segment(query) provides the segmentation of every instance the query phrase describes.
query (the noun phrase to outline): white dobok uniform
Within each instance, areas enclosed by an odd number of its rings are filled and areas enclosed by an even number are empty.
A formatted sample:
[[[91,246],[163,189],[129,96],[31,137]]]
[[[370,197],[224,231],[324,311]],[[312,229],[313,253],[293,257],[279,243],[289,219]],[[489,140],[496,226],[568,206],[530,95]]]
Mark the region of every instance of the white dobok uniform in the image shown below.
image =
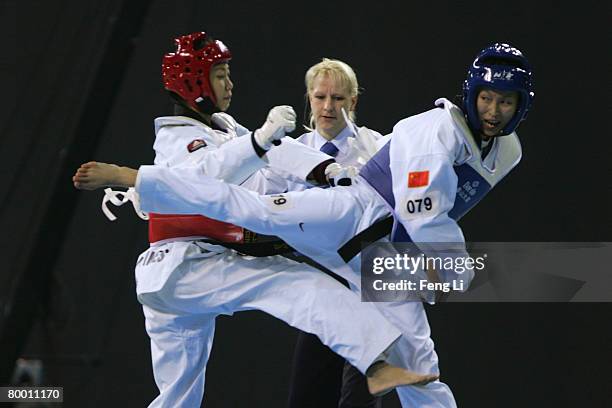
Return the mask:
[[[204,390],[206,364],[212,347],[216,316],[220,314],[230,315],[237,311],[257,309],[272,315],[301,330],[315,334],[329,347],[363,372],[400,336],[400,332],[369,304],[361,303],[359,297],[325,274],[305,264],[292,261],[280,256],[262,257],[243,256],[222,246],[199,241],[197,236],[184,236],[153,242],[148,250],[139,256],[135,271],[138,300],[143,304],[147,332],[150,338],[154,377],[160,393],[149,407],[189,407],[200,406]],[[254,171],[264,166],[269,161],[297,177],[305,178],[314,166],[329,157],[292,140],[285,140],[262,158],[256,155],[250,136],[232,138],[197,121],[186,117],[163,117],[156,119],[155,164],[161,168],[172,169],[196,165],[200,172],[232,183],[241,183]]]
[[[456,221],[472,207],[519,162],[521,155],[520,143],[515,133],[495,139],[489,153],[484,160],[459,108],[446,99],[438,99],[435,109],[404,119],[396,124],[392,133],[383,139],[386,143],[362,169],[359,177],[352,186],[326,189],[314,188],[305,191],[263,196],[251,191],[207,177],[200,168],[166,169],[156,166],[141,166],[136,183],[143,209],[163,213],[196,213],[245,227],[259,233],[278,236],[294,248],[348,280],[354,288],[360,288],[360,256],[345,262],[336,251],[358,233],[390,214],[395,218],[391,240],[410,240],[418,244],[439,242],[464,243],[464,237]],[[390,362],[421,373],[438,373],[438,363],[422,302],[400,302],[374,303],[391,323],[402,329],[402,337],[393,351]],[[456,406],[452,394],[446,385],[436,382],[424,387],[401,387],[397,389],[403,405],[425,407]],[[459,276],[452,271],[439,270],[441,281],[463,280],[466,289],[473,276],[473,270]],[[414,206],[415,202],[426,199],[430,205]],[[420,247],[429,256],[435,256],[431,249]]]

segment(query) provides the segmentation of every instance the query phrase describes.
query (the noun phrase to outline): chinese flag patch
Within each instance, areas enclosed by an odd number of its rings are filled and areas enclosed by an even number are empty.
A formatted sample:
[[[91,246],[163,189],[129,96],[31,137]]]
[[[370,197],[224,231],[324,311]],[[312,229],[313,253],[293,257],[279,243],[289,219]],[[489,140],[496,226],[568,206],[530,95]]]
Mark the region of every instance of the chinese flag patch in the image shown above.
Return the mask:
[[[415,172],[409,172],[408,179],[408,188],[428,186],[429,182],[429,171],[419,171]]]
[[[190,153],[195,151],[203,147],[207,146],[206,142],[202,139],[196,139],[189,143],[187,147],[187,148]]]

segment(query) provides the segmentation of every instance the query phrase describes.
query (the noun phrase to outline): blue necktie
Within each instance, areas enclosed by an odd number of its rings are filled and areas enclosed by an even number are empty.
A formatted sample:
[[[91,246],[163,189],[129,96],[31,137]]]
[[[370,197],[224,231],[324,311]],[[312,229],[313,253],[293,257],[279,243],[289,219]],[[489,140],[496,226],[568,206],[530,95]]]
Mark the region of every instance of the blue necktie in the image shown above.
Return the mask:
[[[335,158],[339,151],[338,149],[333,143],[328,141],[320,148],[320,151]]]

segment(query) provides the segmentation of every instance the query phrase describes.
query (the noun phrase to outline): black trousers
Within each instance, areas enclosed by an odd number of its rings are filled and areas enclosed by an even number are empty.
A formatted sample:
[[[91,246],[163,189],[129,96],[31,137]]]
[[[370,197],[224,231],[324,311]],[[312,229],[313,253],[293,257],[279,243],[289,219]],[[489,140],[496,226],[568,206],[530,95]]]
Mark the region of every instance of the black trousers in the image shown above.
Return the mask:
[[[382,404],[382,398],[373,396],[369,393],[365,376],[341,357],[333,352],[314,335],[300,331],[294,354],[289,394],[288,408],[380,408]]]

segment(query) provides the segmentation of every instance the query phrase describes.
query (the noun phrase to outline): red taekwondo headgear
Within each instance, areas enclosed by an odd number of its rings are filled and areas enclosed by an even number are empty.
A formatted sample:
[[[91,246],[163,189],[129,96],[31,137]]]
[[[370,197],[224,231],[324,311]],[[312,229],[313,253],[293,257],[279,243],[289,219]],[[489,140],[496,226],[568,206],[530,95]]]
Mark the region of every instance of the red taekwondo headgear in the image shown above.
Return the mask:
[[[177,46],[176,52],[165,54],[162,63],[162,77],[165,89],[176,94],[190,106],[199,110],[205,106],[203,103],[207,97],[216,105],[216,100],[210,84],[209,74],[212,67],[216,64],[226,62],[231,59],[231,51],[220,41],[210,39],[205,32],[198,32],[181,36],[174,40]]]

